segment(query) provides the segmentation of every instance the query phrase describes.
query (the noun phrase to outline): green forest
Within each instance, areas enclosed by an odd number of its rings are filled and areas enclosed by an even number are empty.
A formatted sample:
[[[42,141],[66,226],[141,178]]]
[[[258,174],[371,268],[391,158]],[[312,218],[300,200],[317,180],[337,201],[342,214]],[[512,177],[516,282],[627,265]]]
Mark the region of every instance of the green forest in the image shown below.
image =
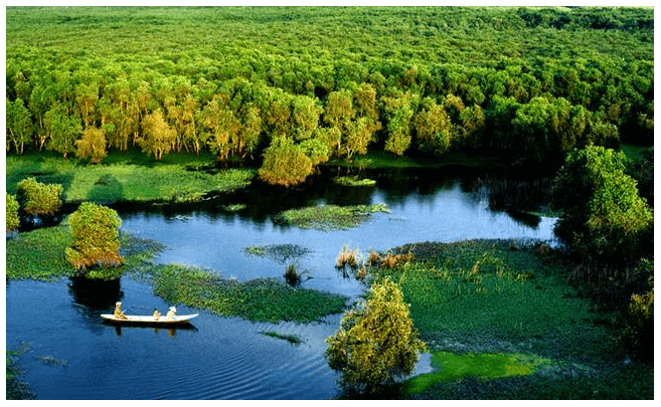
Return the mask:
[[[6,59],[6,151],[19,154],[49,150],[97,163],[112,151],[139,150],[156,160],[179,152],[214,154],[220,161],[239,161],[260,167],[260,179],[273,184],[294,185],[303,181],[320,164],[336,157],[347,161],[370,151],[385,151],[394,156],[426,157],[441,161],[448,152],[490,153],[513,163],[545,163],[556,169],[570,150],[592,144],[615,148],[621,143],[653,144],[653,8],[383,7],[241,7],[237,8],[7,7]]]

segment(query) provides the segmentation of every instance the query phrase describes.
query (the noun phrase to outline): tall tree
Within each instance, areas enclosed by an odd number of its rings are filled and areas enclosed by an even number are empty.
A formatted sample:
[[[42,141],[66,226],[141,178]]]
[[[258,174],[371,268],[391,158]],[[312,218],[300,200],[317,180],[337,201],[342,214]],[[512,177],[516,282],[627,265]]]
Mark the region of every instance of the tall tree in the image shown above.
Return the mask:
[[[160,111],[156,111],[147,116],[143,122],[144,132],[144,136],[139,141],[142,151],[148,154],[153,154],[156,160],[161,161],[163,154],[169,153],[176,139],[176,131],[169,126]]]
[[[30,143],[32,141],[33,127],[29,110],[26,108],[22,99],[18,98],[12,102],[8,100],[6,101],[7,109],[7,129],[10,139],[18,154],[23,154],[25,145]],[[7,151],[9,151],[10,147],[9,143],[7,143]]]
[[[80,117],[76,114],[70,114],[63,103],[58,103],[44,115],[44,123],[45,129],[49,137],[48,149],[62,153],[65,160],[69,153],[74,151],[74,145],[75,141],[82,132],[82,127]]]

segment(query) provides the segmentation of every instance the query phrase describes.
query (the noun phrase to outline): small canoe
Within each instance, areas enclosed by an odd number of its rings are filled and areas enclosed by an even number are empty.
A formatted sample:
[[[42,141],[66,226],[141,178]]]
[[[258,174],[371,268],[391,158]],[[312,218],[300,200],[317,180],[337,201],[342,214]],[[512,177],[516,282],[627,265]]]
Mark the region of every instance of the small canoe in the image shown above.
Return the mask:
[[[155,320],[153,316],[148,316],[126,315],[126,319],[118,318],[111,314],[101,314],[101,317],[106,320],[119,323],[142,324],[163,324],[167,325],[172,324],[182,324],[189,323],[190,320],[198,316],[200,314],[182,315],[178,315],[169,320],[166,316],[162,316]]]

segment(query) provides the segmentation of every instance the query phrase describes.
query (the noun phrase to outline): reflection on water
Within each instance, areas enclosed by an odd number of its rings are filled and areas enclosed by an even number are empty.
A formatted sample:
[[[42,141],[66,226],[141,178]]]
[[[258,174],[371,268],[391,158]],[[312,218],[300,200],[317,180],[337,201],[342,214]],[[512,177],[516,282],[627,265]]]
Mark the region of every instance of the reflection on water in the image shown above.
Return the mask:
[[[234,318],[222,318],[204,311],[176,305],[180,313],[200,313],[193,326],[172,329],[105,324],[99,315],[112,312],[116,301],[121,300],[125,309],[133,314],[150,315],[154,308],[167,309],[168,304],[153,294],[151,286],[126,276],[117,281],[92,283],[74,278],[54,283],[13,281],[6,285],[7,349],[18,349],[20,342],[29,342],[32,348],[22,360],[28,382],[41,399],[324,399],[336,396],[336,373],[329,369],[323,355],[326,348],[325,339],[339,328],[340,315],[329,316],[315,324],[276,323],[254,323]],[[357,296],[364,292],[364,286],[352,278],[346,278],[335,267],[335,259],[344,244],[366,255],[371,250],[384,252],[393,247],[421,241],[454,241],[472,238],[516,238],[552,240],[555,219],[525,215],[510,197],[525,197],[526,184],[495,181],[493,176],[483,183],[484,174],[446,170],[431,171],[384,171],[365,175],[378,181],[376,187],[342,187],[331,181],[332,174],[322,175],[302,189],[269,188],[258,183],[244,191],[188,205],[115,206],[123,220],[122,229],[144,238],[153,238],[167,246],[157,260],[166,263],[175,262],[209,268],[242,281],[270,276],[284,281],[284,268],[292,263],[306,276],[299,286]],[[386,202],[392,213],[375,213],[362,227],[328,232],[298,229],[273,222],[274,216],[285,209],[323,204],[354,205]],[[303,343],[293,347],[286,341],[261,334],[265,331],[298,336]],[[65,366],[53,366],[38,362],[37,354],[69,361]],[[246,249],[257,247],[267,250],[287,250],[285,254],[257,255]],[[418,370],[428,369],[428,363],[419,363]],[[541,192],[532,201],[544,196]]]

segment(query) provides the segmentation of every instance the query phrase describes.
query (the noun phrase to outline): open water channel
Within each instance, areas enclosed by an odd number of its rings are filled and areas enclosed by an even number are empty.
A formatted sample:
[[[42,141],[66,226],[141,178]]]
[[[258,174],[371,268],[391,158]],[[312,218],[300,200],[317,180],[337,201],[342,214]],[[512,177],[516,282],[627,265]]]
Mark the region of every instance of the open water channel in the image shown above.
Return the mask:
[[[336,375],[324,361],[325,339],[338,329],[341,315],[331,315],[315,323],[255,323],[236,318],[219,317],[207,311],[178,306],[178,314],[200,313],[189,329],[156,329],[152,327],[119,327],[103,324],[99,314],[111,312],[118,299],[131,314],[150,314],[155,307],[165,313],[169,304],[153,294],[150,284],[125,276],[116,284],[93,290],[67,278],[55,283],[8,281],[6,291],[6,349],[18,349],[22,343],[29,343],[29,350],[19,358],[26,380],[40,399],[325,399],[337,396]],[[256,185],[236,193],[185,206],[115,207],[123,221],[121,229],[143,238],[155,239],[166,246],[157,262],[186,264],[212,269],[226,277],[242,281],[265,277],[283,278],[286,265],[295,260],[307,277],[301,287],[340,293],[356,299],[366,288],[356,280],[344,278],[333,266],[343,244],[367,254],[369,250],[384,251],[408,243],[431,241],[449,242],[479,238],[512,238],[543,240],[554,244],[553,228],[555,217],[522,217],[492,210],[495,194],[478,181],[489,176],[479,170],[397,170],[366,174],[378,182],[373,187],[350,187],[333,184],[330,176],[320,176],[306,187],[287,191]],[[321,231],[285,226],[274,220],[277,213],[290,208],[327,204],[348,205],[386,203],[391,213],[375,213],[361,226],[347,230]],[[305,249],[305,254],[295,259],[260,257],[245,251],[254,245],[291,245]],[[286,341],[261,334],[266,330],[300,337],[303,342],[295,346]],[[428,369],[428,358],[421,359],[417,372]]]

